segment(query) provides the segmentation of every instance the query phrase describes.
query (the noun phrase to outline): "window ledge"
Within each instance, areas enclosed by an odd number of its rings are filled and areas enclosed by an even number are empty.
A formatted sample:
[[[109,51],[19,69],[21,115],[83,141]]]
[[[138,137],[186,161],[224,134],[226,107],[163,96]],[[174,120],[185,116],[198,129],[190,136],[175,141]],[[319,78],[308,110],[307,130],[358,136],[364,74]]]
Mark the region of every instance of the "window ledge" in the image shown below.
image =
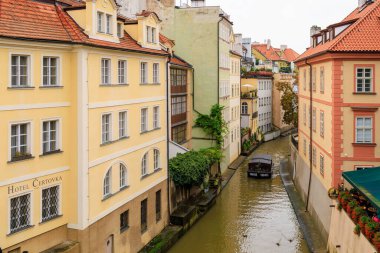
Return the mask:
[[[38,224],[43,224],[56,219],[63,217],[63,215],[59,214],[61,215],[57,215],[48,219],[42,221]]]
[[[353,92],[354,95],[377,95],[377,93],[375,92]]]
[[[124,233],[125,231],[129,230],[130,226],[127,226],[120,229],[120,234]]]
[[[162,129],[160,128],[154,128],[156,129],[148,130],[140,132],[140,135],[146,134]]]
[[[114,193],[111,193],[106,196],[103,196],[102,202],[106,201],[107,200],[121,192],[125,191],[126,190],[131,186],[127,185],[119,189],[120,190]]]
[[[34,225],[28,225],[28,226],[21,228],[7,234],[7,236],[11,236],[20,232],[30,229],[34,227]]]
[[[116,140],[110,141],[100,144],[101,147],[110,145],[120,141],[126,140],[130,138],[130,136],[124,136],[126,137],[122,137]]]
[[[42,85],[38,87],[41,89],[61,89],[65,86],[61,85]]]
[[[61,150],[54,150],[56,151],[47,152],[40,155],[39,157],[42,157],[51,155],[56,154],[63,153],[63,151]]]
[[[161,83],[140,83],[141,86],[156,86],[161,85]]]
[[[378,145],[375,143],[352,143],[353,146],[360,147],[375,147]]]
[[[98,86],[103,87],[126,87],[130,85],[127,83],[123,84],[101,84]]]
[[[21,157],[17,158],[13,158],[9,161],[7,162],[8,164],[11,163],[22,162],[20,161],[30,160],[35,158],[35,157],[31,155],[29,156]]]
[[[141,180],[145,179],[146,178],[150,177],[150,176],[155,174],[162,170],[162,168],[159,168],[150,173],[146,174],[142,176],[141,175]]]
[[[103,196],[102,202],[106,201],[106,200],[111,198],[111,197],[115,195],[111,193],[105,196]]]
[[[8,90],[30,90],[35,89],[35,86],[8,86]]]

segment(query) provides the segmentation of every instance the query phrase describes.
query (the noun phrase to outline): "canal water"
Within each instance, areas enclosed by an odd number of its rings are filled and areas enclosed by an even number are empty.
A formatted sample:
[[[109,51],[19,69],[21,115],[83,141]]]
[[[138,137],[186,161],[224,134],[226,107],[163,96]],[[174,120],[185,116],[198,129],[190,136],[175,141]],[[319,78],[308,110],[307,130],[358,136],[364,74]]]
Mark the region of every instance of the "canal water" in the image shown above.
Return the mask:
[[[218,198],[214,207],[189,231],[168,253],[270,253],[274,252],[285,253],[305,253],[309,252],[287,194],[279,174],[279,164],[282,159],[288,159],[289,151],[289,138],[283,138],[264,144],[252,154],[272,154],[275,165],[275,171],[272,179],[257,180],[247,177],[247,170],[248,158],[242,165]]]

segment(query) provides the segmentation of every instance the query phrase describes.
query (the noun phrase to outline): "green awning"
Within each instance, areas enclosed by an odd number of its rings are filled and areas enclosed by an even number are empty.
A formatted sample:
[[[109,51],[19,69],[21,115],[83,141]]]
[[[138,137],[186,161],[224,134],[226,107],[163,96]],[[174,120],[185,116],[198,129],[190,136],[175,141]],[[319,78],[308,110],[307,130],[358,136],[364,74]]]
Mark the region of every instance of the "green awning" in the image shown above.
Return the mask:
[[[351,185],[362,193],[373,205],[380,212],[380,167],[377,168],[372,168],[364,170],[357,171],[343,172],[343,178],[348,181]]]

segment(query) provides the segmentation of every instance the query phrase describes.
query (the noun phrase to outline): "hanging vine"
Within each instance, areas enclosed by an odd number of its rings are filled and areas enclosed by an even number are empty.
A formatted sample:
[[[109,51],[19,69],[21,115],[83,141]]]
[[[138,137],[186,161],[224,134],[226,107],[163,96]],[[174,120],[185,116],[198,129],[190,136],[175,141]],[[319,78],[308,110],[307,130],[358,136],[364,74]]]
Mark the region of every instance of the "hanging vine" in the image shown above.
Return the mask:
[[[217,148],[221,149],[223,141],[224,136],[228,133],[228,128],[226,123],[224,119],[223,118],[223,111],[224,107],[217,104],[211,107],[210,115],[200,114],[199,113],[198,117],[195,122],[195,126],[203,129],[204,132],[211,137],[211,138],[216,140]]]

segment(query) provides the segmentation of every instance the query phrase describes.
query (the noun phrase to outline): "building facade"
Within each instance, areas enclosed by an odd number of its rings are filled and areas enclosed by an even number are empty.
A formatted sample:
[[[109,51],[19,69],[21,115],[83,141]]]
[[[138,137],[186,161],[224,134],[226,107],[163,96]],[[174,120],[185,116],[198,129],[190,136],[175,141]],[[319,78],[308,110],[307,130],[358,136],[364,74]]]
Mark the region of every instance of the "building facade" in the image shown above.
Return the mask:
[[[310,198],[310,211],[316,218],[324,234],[328,234],[330,225],[331,211],[328,206],[331,202],[327,196],[327,191],[332,187],[337,187],[343,180],[341,174],[345,171],[360,170],[380,165],[380,150],[376,147],[380,141],[376,126],[380,124],[379,103],[379,78],[376,74],[380,68],[379,33],[379,24],[376,20],[380,12],[380,1],[359,1],[359,6],[341,22],[331,25],[327,28],[316,33],[312,37],[311,47],[298,58],[296,62],[300,72],[299,103],[299,152],[296,160],[297,180],[305,198]],[[310,184],[310,196],[306,194]],[[363,33],[367,34],[365,39],[361,39]]]
[[[260,75],[260,74],[256,76],[258,80],[257,83],[258,91],[257,89],[258,113],[258,128],[259,132],[264,134],[268,132],[272,131],[272,99],[273,79],[273,75]]]
[[[1,201],[0,218],[0,248],[6,252],[38,252],[70,242],[75,242],[79,252],[137,252],[168,224],[167,123],[167,63],[170,55],[159,45],[160,19],[154,13],[140,13],[135,20],[125,19],[117,15],[117,5],[113,0],[80,2],[76,1],[41,1],[21,0],[16,2],[5,0],[0,2],[0,8],[14,17],[28,17],[29,13],[34,13],[32,18],[9,19],[5,15],[0,16],[0,55],[1,87],[3,94],[0,107],[2,136],[0,140],[1,157],[0,190]]]
[[[242,78],[241,81],[241,128],[249,128],[252,133],[257,133],[258,127],[258,111],[257,106],[258,108],[257,99],[257,78]]]

